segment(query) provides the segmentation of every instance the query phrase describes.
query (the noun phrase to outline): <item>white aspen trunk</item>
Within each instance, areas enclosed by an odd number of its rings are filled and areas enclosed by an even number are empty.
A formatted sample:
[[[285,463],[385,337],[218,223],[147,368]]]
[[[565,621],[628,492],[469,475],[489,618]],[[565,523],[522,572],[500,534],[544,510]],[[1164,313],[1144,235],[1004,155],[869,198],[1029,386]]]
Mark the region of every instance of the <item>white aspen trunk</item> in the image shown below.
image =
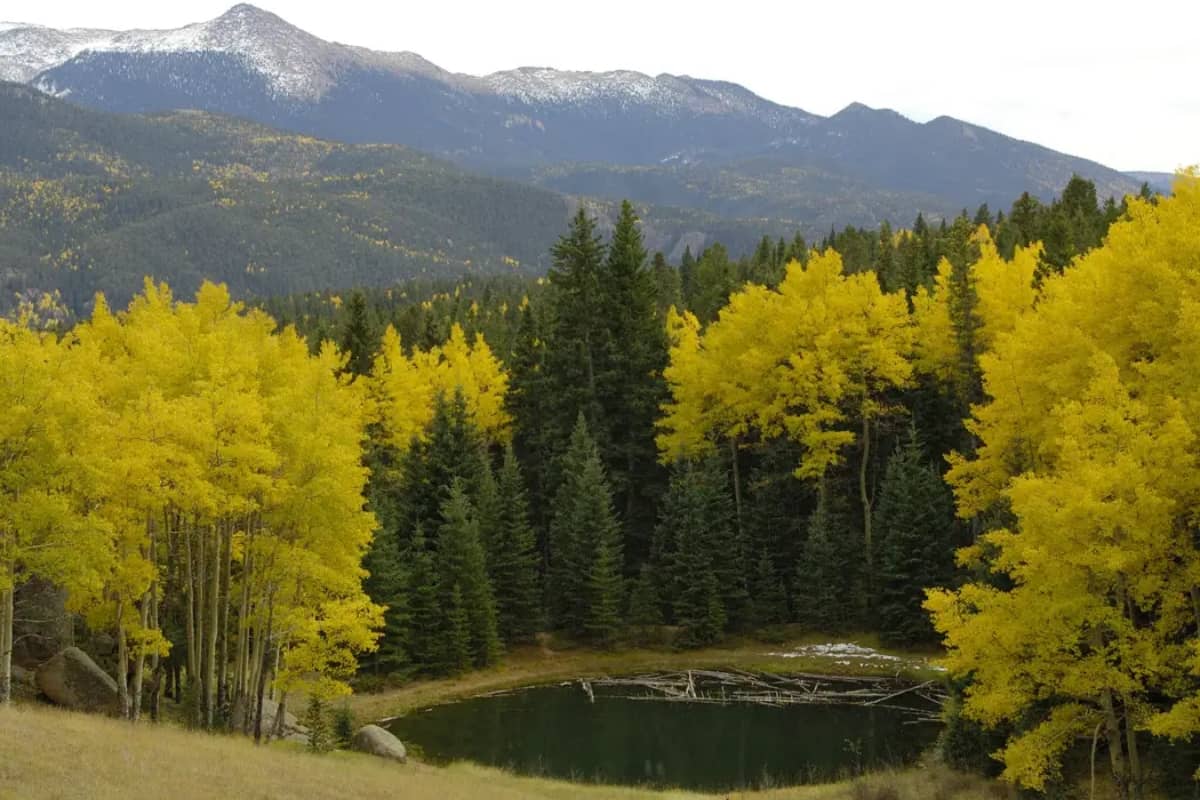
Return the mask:
[[[15,577],[13,567],[10,563],[7,568],[9,587],[0,592],[0,706],[7,705],[11,702],[12,690],[12,663],[14,612],[14,590],[13,581]]]
[[[120,708],[122,717],[128,719],[131,714],[128,680],[128,665],[129,659],[127,639],[127,634],[124,624],[124,600],[118,600],[116,615],[116,631],[118,650],[116,669],[116,675]]]
[[[213,539],[210,549],[210,563],[207,568],[209,580],[206,599],[209,603],[205,645],[205,726],[212,729],[215,720],[217,687],[216,682],[217,647],[220,617],[220,590],[222,525],[213,526]]]

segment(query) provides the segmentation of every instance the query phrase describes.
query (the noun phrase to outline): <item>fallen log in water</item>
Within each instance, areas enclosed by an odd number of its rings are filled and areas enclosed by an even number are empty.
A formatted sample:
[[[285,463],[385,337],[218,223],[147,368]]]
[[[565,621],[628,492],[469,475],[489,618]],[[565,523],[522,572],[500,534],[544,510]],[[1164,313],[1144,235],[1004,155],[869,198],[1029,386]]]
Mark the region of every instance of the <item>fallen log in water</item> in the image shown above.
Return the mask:
[[[580,681],[594,703],[596,689],[623,690],[603,696],[630,700],[725,704],[732,703],[752,703],[774,706],[809,704],[818,705],[849,705],[897,710],[910,715],[913,722],[938,721],[940,707],[947,695],[935,681],[911,684],[893,678],[852,676],[846,678],[812,674],[780,675],[769,673],[752,673],[735,670],[689,670],[616,677],[600,677]],[[905,705],[904,699],[920,701]]]

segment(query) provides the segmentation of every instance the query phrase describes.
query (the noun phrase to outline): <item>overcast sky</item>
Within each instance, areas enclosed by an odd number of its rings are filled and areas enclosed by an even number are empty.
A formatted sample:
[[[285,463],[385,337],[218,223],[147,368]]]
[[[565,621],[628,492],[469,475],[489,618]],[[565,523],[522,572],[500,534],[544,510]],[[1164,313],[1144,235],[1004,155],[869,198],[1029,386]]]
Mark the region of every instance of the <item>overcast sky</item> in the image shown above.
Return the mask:
[[[1023,0],[891,2],[852,0],[738,0],[716,3],[670,0],[509,0],[505,2],[450,0],[263,0],[256,4],[321,37],[380,50],[411,50],[452,71],[479,74],[526,65],[589,70],[632,69],[652,74],[665,72],[734,81],[771,100],[828,116],[853,101],[894,109],[921,122],[943,113],[1122,169],[1168,171],[1200,161],[1200,2],[1196,0]],[[169,28],[218,16],[233,0],[89,0],[3,0],[0,18],[62,27]]]

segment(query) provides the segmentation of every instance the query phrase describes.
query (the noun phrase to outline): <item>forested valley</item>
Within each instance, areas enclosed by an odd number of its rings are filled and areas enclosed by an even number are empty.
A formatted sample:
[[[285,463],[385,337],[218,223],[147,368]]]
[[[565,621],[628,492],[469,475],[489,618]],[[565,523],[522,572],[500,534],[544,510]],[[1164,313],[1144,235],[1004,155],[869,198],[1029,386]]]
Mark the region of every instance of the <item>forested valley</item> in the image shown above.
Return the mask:
[[[1120,797],[1141,798],[1152,787],[1188,785],[1200,758],[1200,552],[1194,539],[1200,469],[1195,420],[1200,407],[1200,177],[1181,173],[1172,194],[1100,201],[1092,184],[1076,177],[1051,204],[1024,194],[1004,213],[982,207],[951,220],[832,231],[820,241],[766,238],[744,259],[715,244],[676,263],[647,250],[633,205],[625,203],[609,236],[582,207],[551,248],[545,277],[479,277],[240,300],[209,282],[188,302],[150,279],[125,311],[111,311],[102,299],[79,321],[49,293],[28,292],[0,332],[0,618],[0,701],[10,698],[23,594],[45,582],[63,588],[81,627],[113,636],[121,715],[155,715],[167,696],[199,727],[263,734],[265,695],[326,703],[350,690],[486,667],[546,630],[587,647],[615,649],[642,643],[689,649],[787,624],[830,635],[868,631],[892,647],[945,647],[951,698],[939,749],[953,766],[993,773],[1030,790],[1053,791],[1099,746]]]

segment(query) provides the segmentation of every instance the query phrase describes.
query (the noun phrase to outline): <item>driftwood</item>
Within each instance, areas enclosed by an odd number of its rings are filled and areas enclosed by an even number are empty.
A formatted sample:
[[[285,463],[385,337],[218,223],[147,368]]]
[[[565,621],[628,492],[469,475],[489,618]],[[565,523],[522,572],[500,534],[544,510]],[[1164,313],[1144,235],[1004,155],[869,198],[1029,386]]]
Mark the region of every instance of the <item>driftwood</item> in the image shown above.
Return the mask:
[[[801,705],[849,705],[890,709],[906,713],[912,722],[939,721],[939,709],[946,697],[944,690],[934,680],[913,685],[893,678],[853,676],[848,677],[802,674],[784,676],[768,673],[753,673],[736,670],[689,670],[682,672],[664,672],[621,677],[601,677],[579,680],[580,685],[594,703],[597,689],[611,689],[602,696],[631,700],[726,704],[733,703],[752,703],[774,706]]]

